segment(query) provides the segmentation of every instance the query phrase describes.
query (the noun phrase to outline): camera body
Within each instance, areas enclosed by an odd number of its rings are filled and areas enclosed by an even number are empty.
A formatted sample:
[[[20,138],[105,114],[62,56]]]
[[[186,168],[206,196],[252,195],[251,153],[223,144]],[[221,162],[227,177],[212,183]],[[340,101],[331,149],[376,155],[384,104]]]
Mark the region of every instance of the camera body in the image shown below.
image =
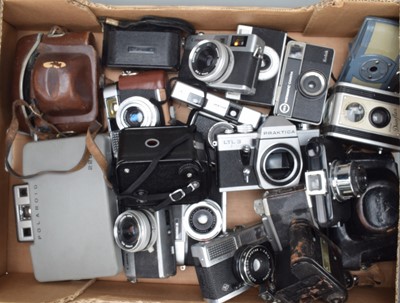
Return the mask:
[[[262,119],[262,113],[252,109],[227,100],[210,93],[206,93],[200,89],[184,83],[180,81],[177,81],[171,94],[171,97],[184,102],[190,107],[201,110],[235,124],[249,124],[255,129],[258,127]]]
[[[244,103],[257,106],[274,106],[276,97],[275,95],[277,90],[278,82],[282,64],[284,52],[286,46],[287,34],[286,32],[265,28],[256,27],[244,25],[238,25],[237,30],[237,34],[255,34],[261,38],[265,43],[262,61],[256,84],[256,91],[254,95],[248,95],[231,92],[227,92],[226,95],[227,99],[239,100]]]
[[[228,34],[219,34],[215,35],[207,34],[201,34],[197,35],[191,35],[187,37],[182,57],[181,68],[179,72],[179,78],[183,80],[191,80],[196,79],[207,84],[209,86],[218,89],[237,92],[245,94],[254,94],[264,48],[265,44],[263,40],[256,35],[252,34],[246,35],[236,34],[232,35]]]
[[[297,185],[300,179],[303,164],[299,141],[296,126],[283,117],[277,116],[268,116],[263,124],[259,127],[257,132],[243,133],[223,134],[217,135],[218,178],[220,191],[233,191],[259,189],[270,189],[280,187],[289,187]]]
[[[328,136],[349,140],[363,144],[396,151],[400,151],[400,142],[399,113],[400,109],[399,102],[399,94],[395,93],[350,83],[340,82],[335,85],[334,91],[328,101],[328,107],[323,124],[323,132]]]
[[[108,127],[112,141],[113,151],[114,156],[117,156],[118,151],[119,133],[121,129],[132,127],[147,127],[165,125],[165,120],[169,121],[168,114],[166,90],[166,84],[168,80],[166,72],[159,70],[147,71],[131,75],[121,75],[117,83],[105,87],[103,91]]]
[[[208,160],[202,140],[193,127],[185,126],[170,126],[162,127],[127,128],[120,131],[120,146],[115,168],[116,182],[115,189],[125,204],[138,208],[155,208],[168,198],[170,203],[187,204],[195,203],[206,198],[209,190],[208,184],[209,180]]]
[[[397,40],[399,35],[399,25],[398,21],[383,18],[373,17],[366,17],[357,35],[349,46],[349,54],[346,62],[338,79],[340,81],[347,82],[370,87],[376,89],[392,91],[398,90],[399,49],[397,44],[392,42]]]
[[[340,142],[323,137],[315,137],[310,139],[305,148],[305,154],[308,165],[308,169],[305,173],[305,181],[308,195],[313,205],[318,224],[322,227],[328,227],[348,220],[350,212],[350,205],[349,200],[364,193],[368,185],[368,179],[366,170],[364,166],[367,162],[363,163],[352,161],[346,157],[345,151]]]
[[[124,264],[124,268],[127,279],[132,282],[136,282],[136,278],[166,278],[176,274],[176,264],[174,250],[172,218],[171,211],[167,208],[154,212],[147,210],[142,210],[128,209],[125,207],[121,207],[124,211],[120,213],[115,222],[113,231],[115,240],[117,244],[122,250]]]
[[[332,303],[341,303],[346,302],[348,281],[352,279],[351,275],[344,271],[342,266],[341,251],[330,239],[306,220],[293,220],[289,227],[288,233],[290,241],[289,246],[285,247],[283,251],[275,255],[275,265],[278,270],[275,271],[272,281],[260,286],[260,297],[267,302],[281,302],[285,303],[298,302],[311,302],[315,300]]]
[[[245,228],[238,228],[237,230],[229,232],[207,242],[200,242],[192,246],[191,250],[195,263],[195,267],[203,297],[208,302],[224,302],[244,292],[253,286],[259,285],[265,283],[272,277],[274,270],[274,259],[273,252],[269,245],[264,228],[262,224],[258,224]]]
[[[277,98],[274,109],[274,113],[292,120],[317,125],[321,123],[325,106],[329,83],[334,57],[334,49],[323,47],[296,41],[289,41],[287,45],[278,87]]]

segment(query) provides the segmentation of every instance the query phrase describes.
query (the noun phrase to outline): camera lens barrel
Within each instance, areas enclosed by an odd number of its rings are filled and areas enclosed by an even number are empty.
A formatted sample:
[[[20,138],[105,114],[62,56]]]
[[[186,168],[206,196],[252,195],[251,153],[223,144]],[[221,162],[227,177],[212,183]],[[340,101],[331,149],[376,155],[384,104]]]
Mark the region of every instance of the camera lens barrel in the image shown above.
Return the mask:
[[[160,115],[157,107],[153,104],[147,99],[143,97],[139,96],[134,96],[124,100],[119,106],[116,115],[116,121],[119,129],[122,129],[130,127],[145,127],[156,126],[160,121]]]
[[[198,241],[205,241],[210,240],[215,237],[220,233],[222,229],[223,217],[221,207],[215,202],[209,199],[204,200],[199,202],[191,205],[187,208],[184,214],[183,221],[184,227],[189,237]]]
[[[116,220],[114,226],[114,237],[117,244],[123,250],[130,252],[138,252],[152,249],[157,239],[156,220],[154,216],[150,211],[144,210],[127,210],[119,215]]]
[[[367,179],[367,175],[366,171],[364,167],[352,161],[348,163],[342,163],[336,160],[332,162],[330,170],[330,181],[332,190],[334,195],[336,199],[340,201],[344,201],[357,196],[365,192],[368,185]]]
[[[234,57],[232,52],[229,47],[217,40],[202,40],[192,49],[189,55],[189,60],[188,64],[191,72],[194,77],[199,80],[207,83],[224,82],[230,75],[233,69],[234,63]]]
[[[238,249],[235,253],[234,258],[234,272],[238,279],[242,280],[245,283],[252,286],[259,285],[264,283],[272,276],[274,269],[273,253],[266,246],[262,245],[244,245]]]
[[[299,84],[300,92],[307,97],[316,97],[322,94],[325,90],[327,83],[327,82],[324,76],[320,73],[316,71],[308,71],[301,76],[299,80]]]

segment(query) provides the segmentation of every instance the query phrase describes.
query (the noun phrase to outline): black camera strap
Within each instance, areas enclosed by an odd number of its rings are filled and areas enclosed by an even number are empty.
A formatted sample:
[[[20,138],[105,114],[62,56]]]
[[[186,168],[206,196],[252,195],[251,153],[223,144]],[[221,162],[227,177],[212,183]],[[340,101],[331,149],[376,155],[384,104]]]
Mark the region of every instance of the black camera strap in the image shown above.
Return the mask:
[[[169,145],[168,145],[162,149],[158,155],[153,159],[151,163],[142,174],[142,175],[125,190],[120,194],[125,195],[133,194],[144,181],[151,175],[158,165],[159,161],[168,155],[173,149],[177,147],[184,142],[193,138],[193,136],[190,132],[176,139]]]

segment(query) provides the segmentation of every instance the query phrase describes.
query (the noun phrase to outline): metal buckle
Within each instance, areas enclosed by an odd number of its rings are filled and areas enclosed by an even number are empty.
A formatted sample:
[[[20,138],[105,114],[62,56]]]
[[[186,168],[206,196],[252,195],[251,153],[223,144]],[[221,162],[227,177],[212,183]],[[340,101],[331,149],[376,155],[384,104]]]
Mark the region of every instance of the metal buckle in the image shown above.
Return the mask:
[[[169,198],[174,202],[178,201],[182,199],[186,196],[186,194],[182,189],[178,189],[176,190],[170,194],[169,193]],[[180,197],[176,198],[174,198],[174,195],[178,195],[176,194],[180,194]]]

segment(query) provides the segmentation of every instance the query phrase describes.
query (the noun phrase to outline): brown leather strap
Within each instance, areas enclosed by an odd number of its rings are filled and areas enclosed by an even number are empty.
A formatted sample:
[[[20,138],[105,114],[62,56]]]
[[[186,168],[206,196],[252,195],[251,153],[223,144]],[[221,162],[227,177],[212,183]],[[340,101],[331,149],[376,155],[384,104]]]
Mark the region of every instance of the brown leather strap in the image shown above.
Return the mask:
[[[99,165],[104,175],[107,185],[111,187],[111,183],[107,180],[107,170],[108,166],[106,158],[95,143],[94,139],[103,126],[96,121],[91,122],[86,134],[86,141],[85,149],[80,160],[75,166],[68,170],[54,170],[40,171],[40,172],[28,175],[23,175],[22,173],[15,171],[7,159],[11,151],[12,145],[15,139],[19,129],[19,123],[16,114],[18,107],[28,107],[34,116],[41,119],[41,122],[47,126],[55,132],[54,137],[64,137],[64,135],[53,125],[44,120],[38,110],[23,100],[18,99],[13,102],[12,111],[12,120],[6,134],[6,152],[5,161],[6,169],[13,175],[18,178],[27,179],[49,173],[64,174],[78,171],[86,165],[92,153],[95,160]],[[40,138],[42,135],[32,124],[27,117],[26,120],[32,134],[37,134]]]

